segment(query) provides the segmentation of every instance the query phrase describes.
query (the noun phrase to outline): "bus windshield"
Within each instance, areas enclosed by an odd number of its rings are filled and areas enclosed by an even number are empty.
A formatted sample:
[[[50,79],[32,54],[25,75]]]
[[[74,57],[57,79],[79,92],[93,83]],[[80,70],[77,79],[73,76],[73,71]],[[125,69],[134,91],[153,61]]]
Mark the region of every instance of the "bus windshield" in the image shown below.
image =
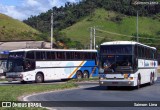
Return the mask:
[[[115,62],[117,66],[131,66],[132,64],[132,55],[108,55],[104,56],[101,56],[101,61],[104,63],[106,63],[104,64],[108,66],[114,64]]]
[[[117,66],[131,66],[132,64],[132,55],[116,55],[116,62]]]
[[[7,68],[8,72],[23,72],[24,68],[23,70],[24,64],[24,63],[23,59],[9,59],[7,62]]]
[[[132,68],[133,62],[132,57],[133,59],[132,50],[132,46],[130,45],[110,45],[108,46],[101,46],[100,55],[100,64],[101,68],[103,68],[107,70],[112,70],[112,72],[114,72],[118,70],[118,71],[129,70],[134,69]]]

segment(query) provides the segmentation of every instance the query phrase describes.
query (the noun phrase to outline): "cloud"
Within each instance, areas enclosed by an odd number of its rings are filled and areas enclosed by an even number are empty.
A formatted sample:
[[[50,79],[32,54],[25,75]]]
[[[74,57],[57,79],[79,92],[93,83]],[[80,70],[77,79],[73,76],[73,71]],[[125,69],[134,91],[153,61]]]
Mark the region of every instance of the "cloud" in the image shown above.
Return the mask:
[[[80,0],[23,0],[23,2],[21,2],[21,4],[15,6],[13,5],[6,5],[0,4],[0,13],[2,13],[12,17],[16,19],[18,19],[22,21],[22,20],[26,19],[32,15],[37,15],[43,12],[45,12],[50,9],[54,6],[55,6],[59,7],[64,5],[67,2],[76,2]]]

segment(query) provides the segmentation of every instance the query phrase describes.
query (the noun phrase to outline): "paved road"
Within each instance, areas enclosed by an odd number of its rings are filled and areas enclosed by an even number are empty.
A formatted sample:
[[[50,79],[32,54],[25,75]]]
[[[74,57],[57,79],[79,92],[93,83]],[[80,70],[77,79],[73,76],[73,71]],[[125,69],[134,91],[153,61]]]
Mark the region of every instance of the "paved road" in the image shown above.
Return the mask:
[[[153,85],[151,86],[145,85],[141,88],[139,90],[133,89],[119,88],[110,90],[105,87],[101,87],[97,85],[99,84],[93,83],[80,83],[78,89],[68,90],[55,92],[45,93],[27,97],[25,100],[34,101],[160,101],[160,78],[158,78],[157,82]],[[86,110],[90,109],[94,110],[101,109],[107,110],[105,109],[111,110],[109,109],[114,110],[118,109],[121,110],[133,110],[131,109],[138,110],[144,109],[147,110],[160,110],[160,108],[147,107],[143,108],[139,107],[140,108],[134,107],[127,107],[123,108],[117,107],[119,108],[112,107],[108,108],[110,107],[105,108],[103,107],[99,108],[87,107],[81,107],[83,108],[77,107],[57,107],[51,109],[66,110],[66,109],[68,110],[72,109],[73,110]]]

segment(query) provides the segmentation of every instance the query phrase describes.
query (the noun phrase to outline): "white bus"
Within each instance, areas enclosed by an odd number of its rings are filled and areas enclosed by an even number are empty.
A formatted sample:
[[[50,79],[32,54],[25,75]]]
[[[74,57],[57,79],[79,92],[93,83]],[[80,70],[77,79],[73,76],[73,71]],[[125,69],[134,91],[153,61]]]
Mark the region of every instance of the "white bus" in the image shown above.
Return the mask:
[[[0,58],[0,76],[5,76],[5,72],[7,71],[7,66],[6,68],[7,62],[7,58]]]
[[[141,84],[149,83],[152,85],[157,79],[157,69],[158,65],[157,58],[157,51],[155,47],[151,47],[143,44],[131,41],[114,41],[112,42],[106,42],[101,44],[100,47],[100,53],[99,78],[99,82],[100,86],[106,86],[110,87],[115,86],[131,86],[139,88]]]
[[[20,81],[23,83],[29,81],[34,81],[38,83],[51,80],[60,80],[58,79],[64,80],[74,78],[79,78],[77,79],[93,77],[97,76],[98,77],[97,55],[97,50],[73,50],[53,49],[21,49],[19,50],[14,50],[10,52],[8,57],[7,64],[7,68],[6,79],[9,81]]]

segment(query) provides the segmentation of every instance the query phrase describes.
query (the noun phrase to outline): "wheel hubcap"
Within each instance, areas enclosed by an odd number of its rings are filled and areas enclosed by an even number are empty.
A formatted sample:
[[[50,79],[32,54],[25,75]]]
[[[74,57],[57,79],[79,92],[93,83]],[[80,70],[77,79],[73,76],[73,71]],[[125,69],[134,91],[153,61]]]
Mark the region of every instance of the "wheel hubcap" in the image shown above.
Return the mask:
[[[39,76],[37,77],[38,81],[42,81],[42,80],[41,76]]]

